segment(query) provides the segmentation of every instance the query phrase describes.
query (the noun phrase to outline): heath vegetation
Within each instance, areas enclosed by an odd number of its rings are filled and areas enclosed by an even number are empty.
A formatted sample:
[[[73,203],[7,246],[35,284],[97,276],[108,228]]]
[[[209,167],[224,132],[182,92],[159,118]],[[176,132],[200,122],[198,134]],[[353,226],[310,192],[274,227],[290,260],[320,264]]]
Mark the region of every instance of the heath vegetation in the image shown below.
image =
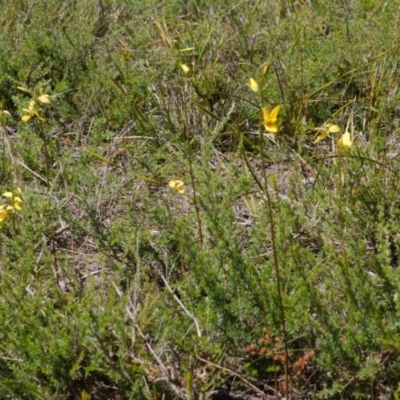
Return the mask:
[[[184,400],[229,399],[400,399],[400,68],[400,5],[398,1],[366,0],[252,0],[224,1],[10,0],[0,7],[0,397],[4,399],[180,399]]]

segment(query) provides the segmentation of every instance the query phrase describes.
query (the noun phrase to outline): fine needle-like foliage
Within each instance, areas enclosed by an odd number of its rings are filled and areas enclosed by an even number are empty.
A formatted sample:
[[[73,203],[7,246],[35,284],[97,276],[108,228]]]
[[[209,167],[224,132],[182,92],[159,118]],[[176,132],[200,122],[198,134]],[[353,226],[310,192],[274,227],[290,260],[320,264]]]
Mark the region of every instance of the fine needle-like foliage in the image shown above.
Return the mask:
[[[400,176],[399,4],[395,1],[190,1],[167,0],[159,2],[103,0],[73,1],[18,0],[1,3],[0,18],[0,399],[109,400],[326,399],[398,399],[400,377]]]

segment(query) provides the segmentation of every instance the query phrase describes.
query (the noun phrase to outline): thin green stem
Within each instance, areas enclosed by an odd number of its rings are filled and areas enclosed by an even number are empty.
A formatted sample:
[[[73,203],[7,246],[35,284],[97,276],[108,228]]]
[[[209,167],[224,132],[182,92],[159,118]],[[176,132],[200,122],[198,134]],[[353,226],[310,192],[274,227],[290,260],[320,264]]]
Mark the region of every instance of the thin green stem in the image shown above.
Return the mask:
[[[10,175],[13,186],[16,183],[17,166],[14,159],[12,151],[10,142],[7,136],[7,127],[3,118],[1,115],[0,120],[1,127],[2,133],[3,143],[6,149],[6,151],[8,155],[10,163],[10,170],[11,168]]]
[[[276,277],[276,282],[280,315],[285,357],[284,365],[285,375],[285,396],[286,400],[289,400],[289,366],[288,362],[289,358],[286,327],[285,314],[281,287],[277,245],[275,225],[273,215],[272,205],[265,165],[264,142],[262,124],[259,124],[260,147],[262,170],[265,187],[265,192],[267,199],[269,219],[270,219],[270,229],[272,245],[273,255],[274,269]]]
[[[203,235],[202,222],[200,216],[199,207],[197,199],[197,194],[195,182],[194,177],[192,153],[190,137],[188,131],[188,120],[187,109],[185,106],[184,110],[185,118],[184,132],[184,136],[187,146],[188,157],[189,163],[189,172],[191,179],[191,183],[193,190],[193,202],[196,216],[198,224],[198,230],[200,241],[200,245],[202,249],[204,242]]]
[[[194,175],[192,161],[192,155],[191,151],[190,140],[187,140],[188,151],[189,159],[189,169],[193,191],[193,202],[198,223],[198,229],[200,240],[201,247],[203,247],[203,235],[202,224],[200,216],[198,203],[197,200],[197,195],[195,183],[194,179]]]
[[[46,183],[47,189],[49,192],[50,188],[50,179],[49,175],[50,165],[50,160],[49,156],[47,139],[46,135],[44,131],[43,124],[41,120],[39,120],[40,130],[40,136],[43,141],[44,145],[45,160],[46,168]]]

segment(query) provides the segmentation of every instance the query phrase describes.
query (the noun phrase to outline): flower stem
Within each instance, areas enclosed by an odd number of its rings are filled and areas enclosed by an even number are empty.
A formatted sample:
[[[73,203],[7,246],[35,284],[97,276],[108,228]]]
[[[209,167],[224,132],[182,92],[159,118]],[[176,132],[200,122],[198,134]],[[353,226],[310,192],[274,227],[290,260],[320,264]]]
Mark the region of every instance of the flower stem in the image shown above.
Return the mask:
[[[262,171],[265,188],[265,193],[267,198],[268,214],[270,221],[270,229],[272,245],[274,269],[276,278],[276,283],[281,324],[285,358],[284,359],[285,389],[285,399],[289,400],[289,357],[286,328],[285,313],[283,303],[278,257],[278,252],[276,238],[276,233],[272,207],[271,198],[269,191],[269,188],[265,165],[264,142],[264,138],[262,125],[261,122],[259,128],[261,161],[262,167]]]
[[[46,136],[43,128],[43,124],[41,120],[40,122],[40,136],[43,141],[44,145],[45,160],[46,168],[46,184],[48,192],[50,189],[50,179],[49,175],[50,165],[50,161],[48,149],[47,137]]]

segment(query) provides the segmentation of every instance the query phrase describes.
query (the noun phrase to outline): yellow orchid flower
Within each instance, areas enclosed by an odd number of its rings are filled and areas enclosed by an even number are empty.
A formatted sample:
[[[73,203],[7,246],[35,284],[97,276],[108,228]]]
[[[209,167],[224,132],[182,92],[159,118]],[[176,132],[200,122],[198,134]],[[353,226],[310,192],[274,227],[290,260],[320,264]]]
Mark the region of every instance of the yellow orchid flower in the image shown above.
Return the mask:
[[[338,141],[337,143],[337,147],[340,149],[348,149],[352,147],[353,143],[350,132],[346,131]]]
[[[21,208],[20,204],[22,201],[21,197],[15,196],[12,201],[12,205],[11,205],[15,210],[20,211],[22,210],[22,206]]]
[[[270,62],[267,62],[263,67],[262,72],[264,77],[265,76],[266,76],[269,71],[271,64]]]
[[[3,121],[4,123],[4,115],[11,116],[9,112],[10,111],[7,111],[4,107],[4,103],[2,100],[0,103],[0,121]]]
[[[277,133],[278,131],[277,118],[280,108],[278,104],[270,113],[267,107],[262,108],[264,123],[266,131],[272,133]]]
[[[39,108],[35,100],[30,100],[29,104],[27,109],[22,109],[27,113],[21,117],[21,119],[24,123],[25,122],[29,121],[32,117],[36,117],[38,119],[43,121],[44,119],[40,116],[39,112]]]
[[[38,95],[37,100],[44,104],[50,104],[51,102],[51,101],[48,94],[45,94],[43,88],[40,88],[39,91],[39,97]]]
[[[32,98],[29,103],[28,108],[23,109],[23,112],[24,110],[26,114],[24,114],[21,118],[22,121],[25,122],[29,121],[32,117],[34,117],[41,121],[44,121],[45,119],[41,117],[40,112],[39,103],[50,105],[51,101],[49,94],[45,94],[43,88],[39,88],[39,95]],[[31,92],[27,89],[20,87],[17,88],[21,90],[29,93]]]
[[[6,192],[2,194],[2,196],[10,200],[10,205],[7,206],[7,210],[14,210],[21,211],[22,209],[20,203],[22,203],[22,199],[18,196],[13,196],[15,195],[11,192]]]
[[[255,92],[259,92],[259,86],[256,80],[252,78],[250,78],[249,83],[251,90]]]
[[[8,210],[5,205],[1,205],[0,208],[0,223],[4,222],[7,216],[8,212]]]
[[[180,66],[183,72],[184,73],[186,74],[190,72],[190,68],[185,64],[181,64]]]
[[[318,135],[314,142],[315,143],[317,143],[322,140],[326,138],[329,134],[330,133],[339,133],[341,130],[341,128],[337,125],[332,124],[328,123],[329,124],[325,124],[322,128],[318,128],[318,131],[319,129],[321,133]]]
[[[17,86],[17,89],[23,92],[28,94],[32,94],[32,93],[29,89],[19,86]]]
[[[177,191],[178,193],[183,194],[185,191],[184,182],[179,180],[171,180],[170,182],[169,180],[168,186],[173,189]]]

